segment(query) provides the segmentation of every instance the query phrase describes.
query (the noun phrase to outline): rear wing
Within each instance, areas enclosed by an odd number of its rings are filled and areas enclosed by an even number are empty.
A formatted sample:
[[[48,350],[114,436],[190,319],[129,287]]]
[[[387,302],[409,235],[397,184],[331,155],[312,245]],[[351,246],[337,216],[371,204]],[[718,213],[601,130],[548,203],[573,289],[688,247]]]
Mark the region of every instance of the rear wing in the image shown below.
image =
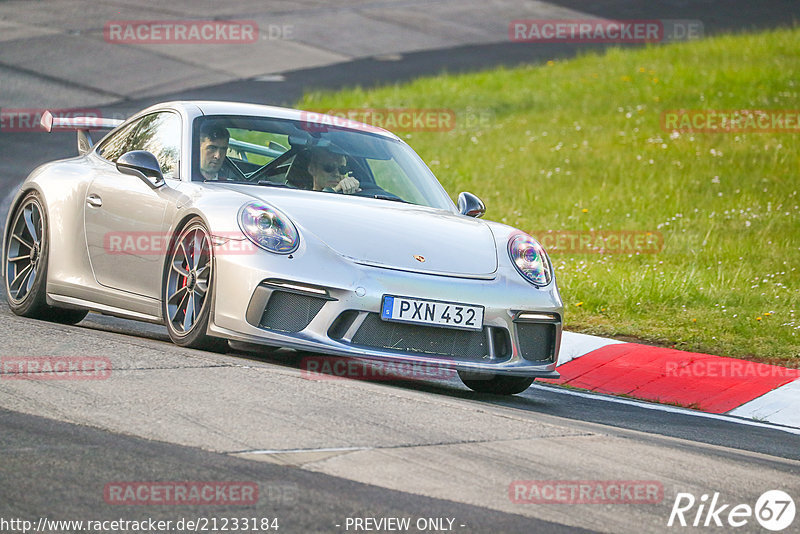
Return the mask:
[[[77,136],[78,152],[82,155],[88,153],[92,148],[94,143],[88,130],[96,130],[111,129],[115,128],[124,122],[124,120],[94,117],[54,117],[50,111],[45,111],[42,115],[40,123],[46,132],[59,131],[77,131]]]

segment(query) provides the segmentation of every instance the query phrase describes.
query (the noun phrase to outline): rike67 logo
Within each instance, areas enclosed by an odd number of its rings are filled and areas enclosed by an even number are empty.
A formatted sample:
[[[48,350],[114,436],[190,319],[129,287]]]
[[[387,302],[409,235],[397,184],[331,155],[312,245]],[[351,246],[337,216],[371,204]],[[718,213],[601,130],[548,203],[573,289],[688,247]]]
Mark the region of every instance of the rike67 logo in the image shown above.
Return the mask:
[[[755,506],[743,503],[734,505],[721,502],[719,493],[715,492],[709,499],[709,494],[704,494],[698,499],[690,493],[679,492],[676,497],[666,526],[722,527],[727,530],[744,526],[751,522],[753,518],[765,529],[772,531],[782,531],[793,524],[796,512],[795,502],[786,492],[779,490],[769,490],[762,494],[756,501]]]

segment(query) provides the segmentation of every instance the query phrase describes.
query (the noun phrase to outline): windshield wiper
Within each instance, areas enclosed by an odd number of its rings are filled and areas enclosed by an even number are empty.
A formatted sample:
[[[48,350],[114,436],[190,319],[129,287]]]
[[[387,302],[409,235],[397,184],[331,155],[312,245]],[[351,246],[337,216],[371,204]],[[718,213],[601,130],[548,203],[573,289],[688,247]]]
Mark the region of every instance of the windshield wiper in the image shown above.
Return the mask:
[[[401,198],[394,196],[376,194],[371,197],[373,198],[385,200],[394,201],[405,203],[412,203]]]
[[[279,182],[275,182],[263,180],[262,181],[254,182],[243,180],[209,180],[205,179],[204,183],[232,184],[255,185],[284,188],[292,188],[292,186]]]

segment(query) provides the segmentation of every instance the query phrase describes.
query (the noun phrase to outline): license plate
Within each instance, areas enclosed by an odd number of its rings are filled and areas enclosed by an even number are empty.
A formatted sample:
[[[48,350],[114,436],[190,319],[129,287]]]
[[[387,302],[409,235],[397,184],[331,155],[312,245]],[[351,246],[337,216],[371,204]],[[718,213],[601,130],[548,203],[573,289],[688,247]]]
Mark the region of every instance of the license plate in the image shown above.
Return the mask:
[[[456,303],[418,299],[386,295],[383,299],[381,315],[382,320],[433,326],[477,330],[481,330],[483,326],[484,307],[480,306],[473,306]]]

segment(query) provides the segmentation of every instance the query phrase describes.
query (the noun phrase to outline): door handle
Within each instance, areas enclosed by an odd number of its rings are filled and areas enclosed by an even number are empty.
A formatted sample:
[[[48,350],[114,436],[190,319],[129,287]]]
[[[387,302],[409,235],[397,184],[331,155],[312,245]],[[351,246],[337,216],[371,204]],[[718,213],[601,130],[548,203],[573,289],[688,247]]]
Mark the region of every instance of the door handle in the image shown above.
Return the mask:
[[[102,201],[100,197],[94,194],[92,194],[87,197],[87,204],[92,207],[101,207],[102,205]]]

